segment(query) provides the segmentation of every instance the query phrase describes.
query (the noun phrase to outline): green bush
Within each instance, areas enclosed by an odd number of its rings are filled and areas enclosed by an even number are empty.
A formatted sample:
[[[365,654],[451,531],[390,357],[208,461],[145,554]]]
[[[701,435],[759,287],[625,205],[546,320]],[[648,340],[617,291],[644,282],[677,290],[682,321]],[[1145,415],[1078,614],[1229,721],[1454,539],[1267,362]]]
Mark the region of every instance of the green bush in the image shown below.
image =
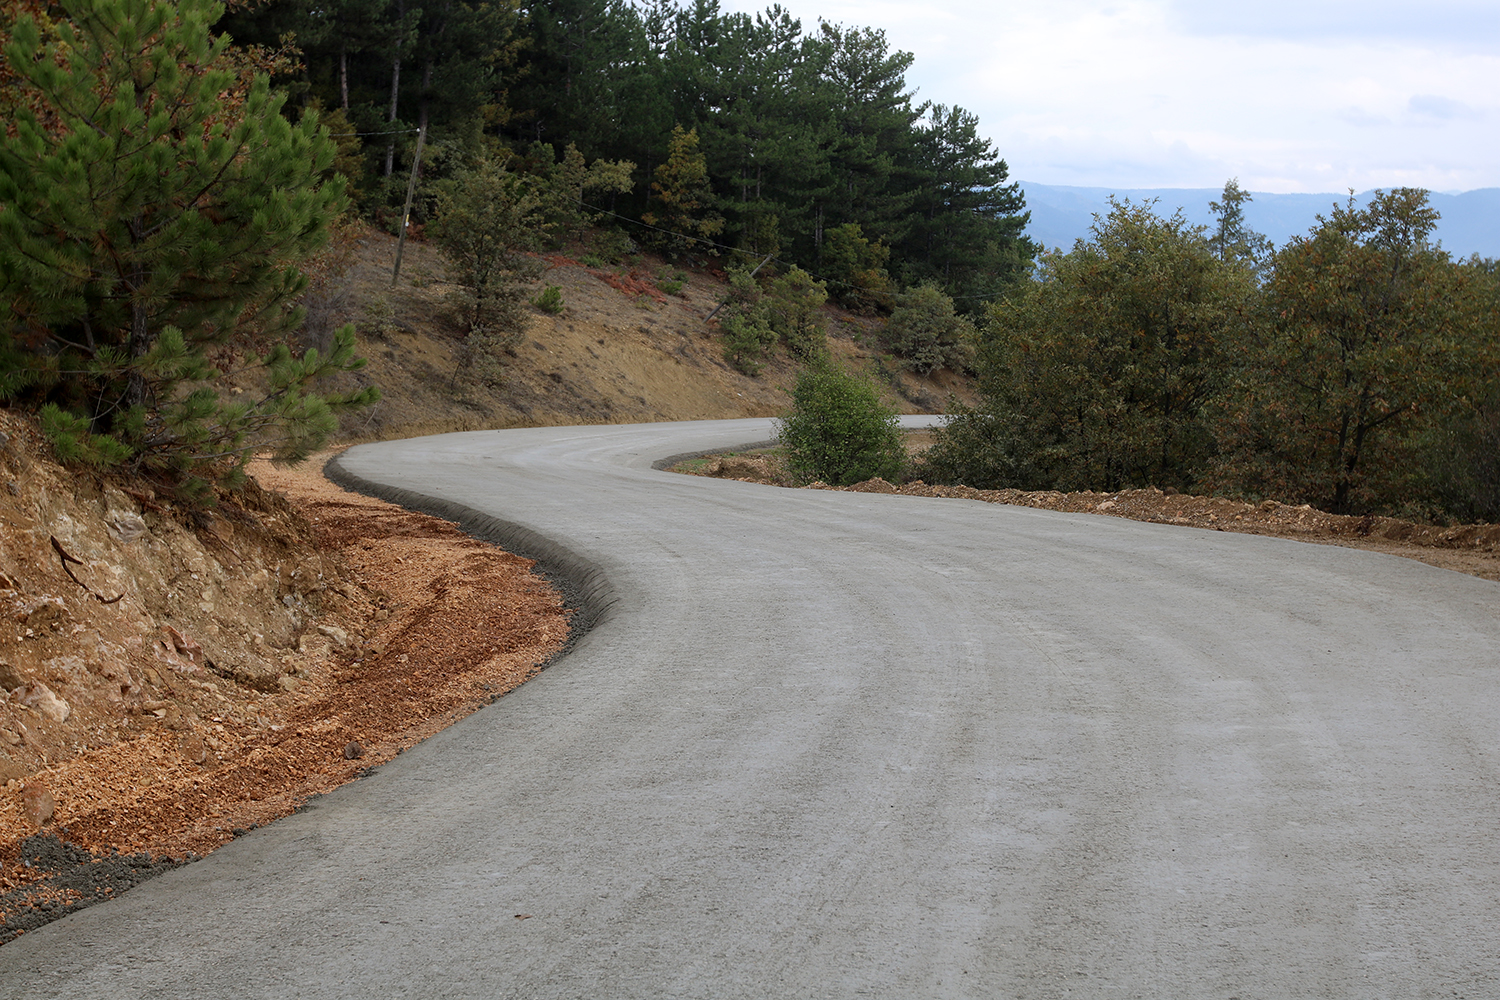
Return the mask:
[[[792,408],[779,420],[778,435],[787,452],[787,465],[792,475],[800,484],[819,480],[841,487],[877,477],[894,480],[901,475],[905,462],[903,442],[896,415],[882,404],[873,385],[867,380],[837,368],[831,362],[820,358],[802,370],[794,387]]]
[[[534,305],[545,312],[555,315],[563,312],[565,307],[560,286],[548,285],[533,300]]]
[[[953,300],[934,285],[923,285],[906,292],[884,328],[883,341],[888,349],[903,359],[904,366],[922,374],[944,367],[959,369],[973,365],[976,332],[968,318],[955,314]]]
[[[764,293],[748,268],[731,266],[728,270],[729,295],[724,307],[720,323],[725,335],[724,355],[726,362],[743,374],[754,376],[761,370],[764,354],[777,343],[778,335],[771,325]]]
[[[838,300],[850,310],[868,315],[891,307],[892,300],[889,275],[885,269],[891,250],[877,241],[873,242],[864,236],[861,227],[855,223],[847,223],[827,231],[822,251],[822,270],[828,277]]]
[[[726,316],[721,325],[725,335],[724,357],[729,364],[743,374],[754,376],[760,372],[765,352],[776,343],[777,335],[761,316],[736,312]]]
[[[826,338],[822,308],[829,296],[824,282],[813,279],[808,273],[794,266],[785,274],[774,279],[767,290],[766,306],[769,325],[775,330],[794,356],[809,361],[822,355],[826,348]]]

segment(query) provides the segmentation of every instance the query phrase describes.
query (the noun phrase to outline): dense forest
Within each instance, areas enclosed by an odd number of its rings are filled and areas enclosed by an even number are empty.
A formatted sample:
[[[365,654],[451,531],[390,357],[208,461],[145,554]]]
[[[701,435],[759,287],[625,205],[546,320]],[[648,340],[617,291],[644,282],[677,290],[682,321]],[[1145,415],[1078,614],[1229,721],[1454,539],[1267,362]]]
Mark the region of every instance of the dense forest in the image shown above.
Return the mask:
[[[546,3],[348,0],[330,5],[301,0],[275,0],[230,11],[218,25],[240,44],[273,48],[291,42],[301,51],[297,67],[277,78],[297,107],[317,107],[356,135],[343,144],[357,199],[369,211],[399,206],[418,129],[436,153],[423,159],[428,180],[462,165],[482,148],[481,136],[514,154],[513,170],[546,172],[572,147],[586,160],[629,164],[629,182],[594,198],[639,242],[653,242],[640,220],[756,254],[773,253],[830,281],[837,296],[853,283],[882,298],[888,291],[878,272],[887,271],[894,286],[934,282],[964,303],[992,296],[1028,269],[1034,250],[1024,235],[1024,199],[973,115],[960,107],[916,101],[904,78],[913,56],[892,47],[881,31],[820,22],[810,29],[778,5],[754,16],[721,12],[716,1],[627,3],[620,0],[560,0]]]

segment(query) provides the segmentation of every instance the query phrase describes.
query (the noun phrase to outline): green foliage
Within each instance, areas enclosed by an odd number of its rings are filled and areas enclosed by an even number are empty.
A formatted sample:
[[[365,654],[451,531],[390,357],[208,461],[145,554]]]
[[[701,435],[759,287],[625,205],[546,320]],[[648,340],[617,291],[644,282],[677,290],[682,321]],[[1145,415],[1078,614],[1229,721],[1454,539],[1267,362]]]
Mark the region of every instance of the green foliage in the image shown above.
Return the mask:
[[[858,223],[847,223],[827,231],[822,249],[821,268],[834,288],[837,299],[848,308],[857,312],[869,314],[879,309],[889,309],[892,304],[890,280],[885,267],[891,251],[879,242],[866,239]]]
[[[695,240],[683,237],[707,238],[722,232],[725,220],[711,209],[714,201],[704,155],[700,152],[697,130],[676,125],[669,141],[667,159],[656,169],[651,186],[652,210],[641,215],[644,222],[668,231],[657,235],[656,240],[667,252],[683,252],[694,248]]]
[[[45,31],[28,17],[19,18],[5,55],[20,95],[12,130],[0,134],[0,301],[7,316],[0,333],[0,394],[45,407],[47,426],[60,453],[76,461],[171,473],[185,490],[208,474],[234,482],[255,446],[272,445],[293,460],[333,430],[331,413],[374,400],[374,390],[320,397],[311,387],[326,375],[359,367],[350,333],[327,360],[312,351],[299,361],[282,345],[265,360],[273,390],[253,401],[220,401],[204,351],[253,327],[261,336],[281,337],[299,325],[302,313],[290,304],[306,283],[296,265],[326,243],[328,223],[344,206],[342,177],[328,177],[336,149],[311,111],[294,127],[280,113],[283,97],[272,94],[263,75],[241,90],[225,54],[226,41],[208,30],[223,8],[203,0],[76,0],[62,5],[66,18]]]
[[[1249,228],[1244,219],[1244,205],[1253,200],[1251,193],[1240,188],[1236,179],[1230,179],[1225,185],[1221,201],[1210,202],[1210,211],[1218,218],[1209,238],[1210,245],[1220,260],[1245,266],[1258,272],[1272,250],[1270,240]]]
[[[537,246],[541,235],[540,200],[528,178],[509,172],[494,158],[484,158],[473,168],[460,171],[436,185],[436,212],[428,231],[448,265],[451,279],[460,287],[455,302],[468,333],[465,369],[493,369],[499,362],[498,353],[511,351],[520,343],[529,321],[526,308],[529,286],[541,272],[542,264],[528,252]]]
[[[767,323],[774,330],[794,356],[808,361],[820,356],[826,351],[826,336],[822,308],[828,297],[825,284],[812,278],[808,273],[793,266],[786,274],[777,277],[770,282],[765,302]]]
[[[936,104],[924,108],[925,120],[913,133],[911,163],[907,171],[915,192],[907,233],[896,245],[901,264],[899,272],[905,284],[935,283],[950,295],[961,295],[976,304],[1001,294],[1029,273],[1037,248],[1022,232],[1029,218],[1018,183],[1006,184],[1008,168],[987,139],[981,138],[978,117],[962,108]]]
[[[874,387],[869,381],[839,369],[826,359],[818,359],[800,371],[793,393],[793,406],[779,421],[778,434],[787,452],[787,467],[795,479],[802,483],[820,480],[840,487],[879,476],[888,480],[899,479],[906,459],[897,416],[882,404]]]
[[[1421,189],[1378,192],[1367,207],[1337,206],[1307,237],[1294,239],[1273,257],[1274,272],[1265,284],[1261,321],[1239,346],[1237,390],[1224,405],[1219,425],[1223,451],[1212,481],[1220,488],[1307,502],[1337,513],[1404,509],[1434,487],[1423,479],[1424,451],[1442,442],[1456,422],[1473,417],[1487,387],[1483,378],[1500,364],[1493,317],[1476,272],[1454,262],[1428,242],[1438,217]]]
[[[585,228],[598,222],[603,216],[587,207],[588,199],[596,193],[610,195],[628,193],[635,186],[631,177],[636,165],[628,161],[608,161],[599,158],[588,164],[575,144],[569,142],[557,164],[551,164],[551,149],[539,143],[534,146],[544,153],[550,165],[541,175],[540,207],[544,218],[555,234],[564,239],[580,239]]]
[[[606,264],[617,264],[627,257],[636,253],[639,249],[636,243],[626,234],[618,228],[609,228],[598,232],[592,241],[593,253],[585,256],[583,262],[588,266],[602,267]],[[598,262],[589,264],[590,259]]]
[[[977,335],[974,326],[967,318],[956,314],[952,300],[934,285],[922,285],[905,293],[883,329],[882,338],[886,348],[902,358],[906,366],[919,373],[926,373],[938,368],[966,369],[974,362]]]
[[[561,287],[556,285],[548,285],[532,300],[535,306],[545,312],[555,315],[562,313],[565,308]]]
[[[729,299],[724,308],[720,324],[725,336],[724,356],[727,362],[738,371],[751,376],[759,373],[765,353],[776,344],[779,334],[771,327],[769,312],[764,294],[748,268],[732,267],[728,269]]]
[[[1043,257],[1040,279],[1020,287],[1011,299],[992,306],[980,357],[982,405],[957,414],[941,432],[931,463],[975,487],[1114,490],[1129,485],[1193,486],[1214,452],[1204,407],[1226,383],[1225,341],[1238,327],[1251,287],[1247,271],[1216,259],[1201,229],[1187,224],[1180,212],[1163,220],[1149,206],[1122,202],[1095,223],[1092,241],[1080,241],[1071,253]]]

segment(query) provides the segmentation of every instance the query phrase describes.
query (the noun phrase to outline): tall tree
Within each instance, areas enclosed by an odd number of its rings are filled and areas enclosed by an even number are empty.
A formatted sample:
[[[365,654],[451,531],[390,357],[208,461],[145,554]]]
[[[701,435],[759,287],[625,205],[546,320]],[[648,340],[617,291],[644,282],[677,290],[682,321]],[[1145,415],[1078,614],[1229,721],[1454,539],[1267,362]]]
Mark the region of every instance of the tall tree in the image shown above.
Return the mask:
[[[1220,201],[1210,202],[1210,210],[1217,220],[1211,231],[1210,244],[1221,260],[1244,265],[1258,271],[1262,263],[1272,250],[1269,239],[1249,228],[1243,207],[1254,199],[1251,193],[1241,188],[1236,177],[1226,182]]]
[[[925,124],[915,132],[914,164],[907,181],[914,193],[912,228],[899,249],[906,261],[906,281],[935,281],[950,293],[978,306],[1026,273],[1036,252],[1034,246],[1022,233],[1029,219],[1018,183],[1006,184],[1009,166],[998,157],[990,141],[979,136],[979,118],[967,110],[938,104],[925,108]]]
[[[1500,359],[1475,278],[1429,240],[1439,216],[1422,189],[1382,191],[1363,209],[1350,198],[1304,237],[1293,238],[1273,259],[1274,271],[1263,289],[1263,320],[1242,345],[1243,372],[1219,430],[1226,451],[1215,480],[1227,488],[1316,504],[1339,514],[1393,508],[1411,484],[1414,470],[1413,436],[1433,420],[1470,404],[1480,380]]]
[[[959,416],[944,429],[933,455],[933,474],[979,486],[1074,490],[1114,490],[1130,485],[1190,488],[1204,472],[1214,450],[1205,408],[1223,386],[1227,371],[1224,350],[1240,319],[1249,287],[1247,274],[1216,259],[1201,228],[1189,225],[1179,211],[1167,219],[1154,214],[1152,203],[1138,204],[1115,202],[1107,218],[1096,217],[1092,237],[1067,254],[1050,254],[1042,258],[1040,278],[991,308],[980,359],[982,406]]]

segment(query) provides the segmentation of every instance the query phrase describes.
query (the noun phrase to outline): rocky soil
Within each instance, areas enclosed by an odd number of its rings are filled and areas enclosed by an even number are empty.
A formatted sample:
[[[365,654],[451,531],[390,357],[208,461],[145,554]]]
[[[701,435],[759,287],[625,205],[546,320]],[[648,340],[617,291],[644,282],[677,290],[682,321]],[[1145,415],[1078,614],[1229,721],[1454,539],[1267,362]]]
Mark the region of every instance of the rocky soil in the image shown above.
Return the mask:
[[[257,484],[202,515],[179,509],[166,499],[128,486],[74,475],[45,458],[28,424],[0,410],[5,442],[0,449],[0,690],[0,941],[120,891],[295,809],[500,696],[534,674],[568,637],[568,615],[559,596],[527,561],[461,534],[452,524],[341,491],[321,478],[319,461],[295,471],[260,467]]]

